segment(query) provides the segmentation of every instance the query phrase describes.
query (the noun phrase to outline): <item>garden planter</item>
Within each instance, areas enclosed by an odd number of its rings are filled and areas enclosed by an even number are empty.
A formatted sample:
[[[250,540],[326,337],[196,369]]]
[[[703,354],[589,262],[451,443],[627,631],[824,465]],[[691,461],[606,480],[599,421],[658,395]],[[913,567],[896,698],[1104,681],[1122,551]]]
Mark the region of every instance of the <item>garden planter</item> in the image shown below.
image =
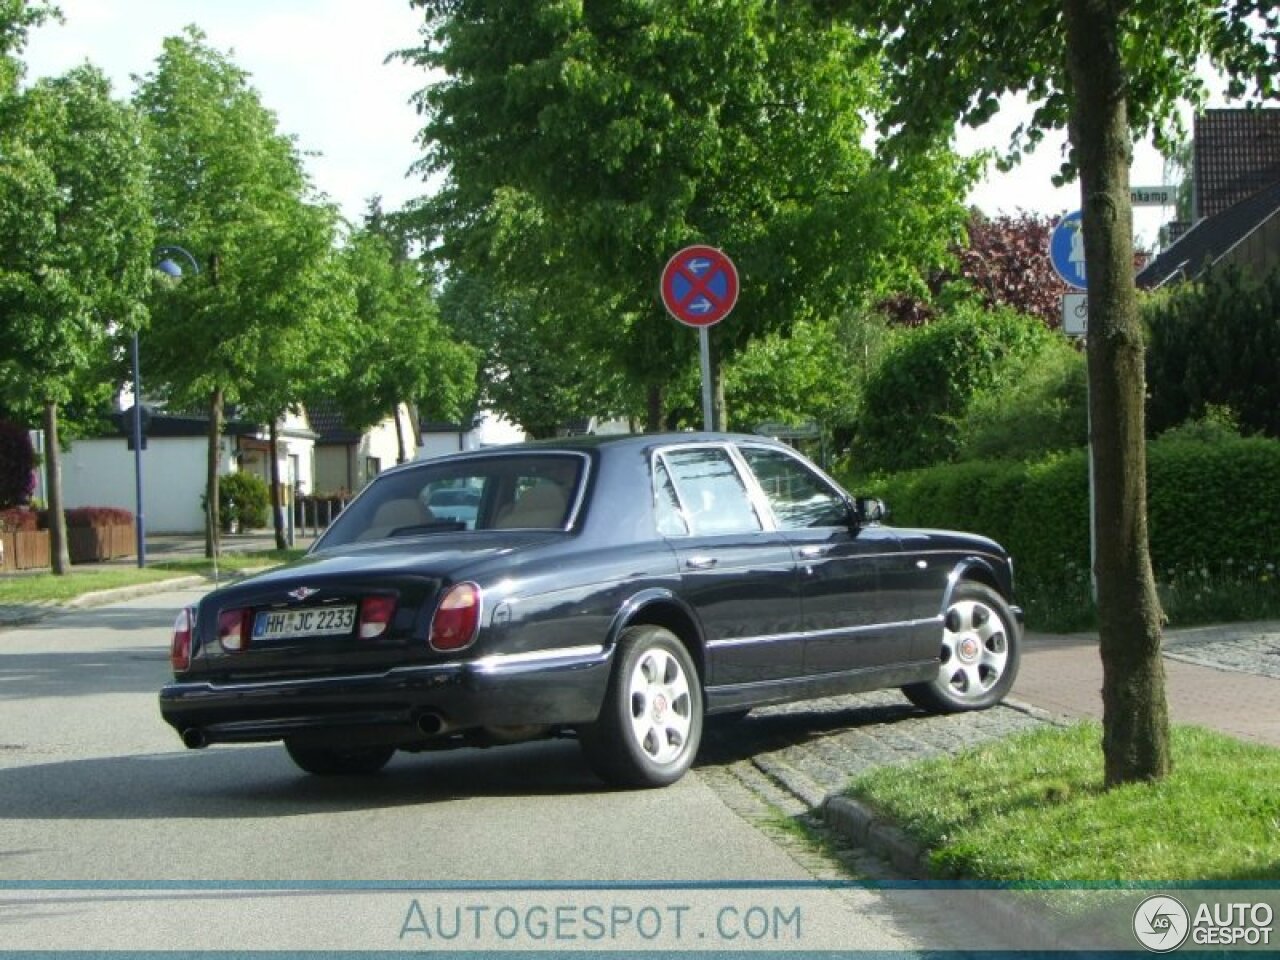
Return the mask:
[[[136,550],[136,529],[133,523],[103,526],[68,528],[68,548],[72,564],[95,562],[133,556]]]
[[[5,532],[0,535],[0,545],[4,554],[0,560],[0,570],[9,571],[46,568],[50,566],[50,548],[48,531],[44,530]]]

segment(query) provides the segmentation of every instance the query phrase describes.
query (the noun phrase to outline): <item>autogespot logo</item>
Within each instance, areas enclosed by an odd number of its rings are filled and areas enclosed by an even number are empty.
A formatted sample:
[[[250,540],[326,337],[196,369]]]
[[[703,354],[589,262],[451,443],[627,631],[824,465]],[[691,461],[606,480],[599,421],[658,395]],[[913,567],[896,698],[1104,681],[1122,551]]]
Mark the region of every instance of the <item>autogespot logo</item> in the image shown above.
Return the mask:
[[[1152,952],[1163,953],[1177,949],[1186,940],[1190,925],[1190,917],[1185,907],[1177,899],[1164,895],[1157,895],[1145,899],[1138,907],[1134,914],[1133,925],[1135,936],[1144,947]]]

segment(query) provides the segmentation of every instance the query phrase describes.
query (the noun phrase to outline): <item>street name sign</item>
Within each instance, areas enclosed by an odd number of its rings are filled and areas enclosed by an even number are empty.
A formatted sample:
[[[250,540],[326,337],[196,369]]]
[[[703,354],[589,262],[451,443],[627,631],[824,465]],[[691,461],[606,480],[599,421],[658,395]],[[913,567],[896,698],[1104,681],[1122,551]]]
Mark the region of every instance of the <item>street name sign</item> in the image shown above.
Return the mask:
[[[1176,206],[1178,187],[1173,185],[1162,185],[1158,186],[1131,186],[1131,206],[1150,206],[1169,207]]]

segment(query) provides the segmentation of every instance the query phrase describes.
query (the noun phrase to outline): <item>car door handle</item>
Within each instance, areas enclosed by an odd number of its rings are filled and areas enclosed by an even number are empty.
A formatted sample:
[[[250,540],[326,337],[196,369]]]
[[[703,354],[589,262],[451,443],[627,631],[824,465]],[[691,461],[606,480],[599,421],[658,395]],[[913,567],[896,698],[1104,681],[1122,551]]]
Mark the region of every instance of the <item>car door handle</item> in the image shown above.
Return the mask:
[[[813,559],[827,555],[832,548],[828,545],[807,545],[799,548],[798,552],[800,557],[804,559]]]
[[[712,568],[718,563],[717,557],[701,556],[686,558],[685,564],[686,568],[692,570],[704,570]]]

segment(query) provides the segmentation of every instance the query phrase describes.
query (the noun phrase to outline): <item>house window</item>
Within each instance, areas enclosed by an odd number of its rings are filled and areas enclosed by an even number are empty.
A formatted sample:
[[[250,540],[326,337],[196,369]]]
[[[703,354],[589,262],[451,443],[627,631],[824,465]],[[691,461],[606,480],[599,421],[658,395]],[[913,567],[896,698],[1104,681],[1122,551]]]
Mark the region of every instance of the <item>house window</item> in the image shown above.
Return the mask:
[[[374,457],[366,457],[364,473],[366,483],[370,481],[380,473],[381,467],[381,462],[380,458]]]

